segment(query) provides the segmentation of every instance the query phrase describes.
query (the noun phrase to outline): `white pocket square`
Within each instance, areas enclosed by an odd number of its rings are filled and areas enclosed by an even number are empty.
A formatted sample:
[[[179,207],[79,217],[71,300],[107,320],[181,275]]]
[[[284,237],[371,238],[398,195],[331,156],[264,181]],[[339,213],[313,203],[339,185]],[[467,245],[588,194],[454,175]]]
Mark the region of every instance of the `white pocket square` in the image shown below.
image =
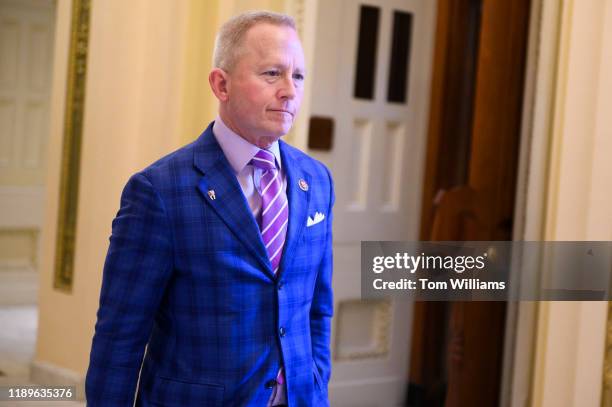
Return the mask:
[[[323,213],[319,212],[315,212],[314,218],[309,216],[307,220],[307,225],[305,226],[309,227],[321,222],[322,221],[325,219],[325,215]]]

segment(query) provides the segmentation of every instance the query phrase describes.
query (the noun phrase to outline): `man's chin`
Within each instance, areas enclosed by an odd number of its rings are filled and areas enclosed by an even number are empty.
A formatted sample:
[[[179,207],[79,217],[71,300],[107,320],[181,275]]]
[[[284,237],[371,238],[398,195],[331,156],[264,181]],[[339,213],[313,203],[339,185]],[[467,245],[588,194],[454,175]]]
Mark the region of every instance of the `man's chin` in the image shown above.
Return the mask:
[[[255,137],[246,138],[247,140],[261,148],[266,148],[285,135],[291,130],[292,126],[290,125],[282,125],[277,126],[268,126],[265,130],[261,128]]]
[[[274,139],[275,142],[277,140],[289,133],[292,127],[293,126],[289,125],[287,126],[280,126],[274,129],[270,129],[272,130],[268,132],[267,138]]]
[[[279,135],[273,134],[275,135],[264,135],[257,138],[255,145],[256,145],[260,148],[265,149],[269,148],[272,144],[283,136],[284,135]]]

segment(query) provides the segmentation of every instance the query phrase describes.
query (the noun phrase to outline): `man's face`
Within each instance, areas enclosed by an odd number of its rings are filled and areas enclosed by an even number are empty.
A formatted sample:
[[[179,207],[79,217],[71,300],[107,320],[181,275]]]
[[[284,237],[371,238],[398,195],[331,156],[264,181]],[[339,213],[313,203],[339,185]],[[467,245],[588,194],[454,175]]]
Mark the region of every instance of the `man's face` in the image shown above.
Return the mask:
[[[222,118],[231,129],[253,144],[265,148],[282,136],[289,132],[300,107],[303,94],[304,70],[304,57],[302,47],[297,34],[292,28],[267,24],[259,24],[249,29],[237,62],[228,74],[227,87],[227,101],[221,105]]]

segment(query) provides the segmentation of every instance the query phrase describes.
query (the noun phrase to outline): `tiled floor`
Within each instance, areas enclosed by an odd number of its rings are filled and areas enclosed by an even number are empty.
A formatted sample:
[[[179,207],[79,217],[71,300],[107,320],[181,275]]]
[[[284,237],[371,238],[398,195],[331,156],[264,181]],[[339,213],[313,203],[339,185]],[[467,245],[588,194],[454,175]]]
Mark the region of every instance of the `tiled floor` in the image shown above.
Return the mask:
[[[34,385],[29,380],[30,363],[34,355],[38,314],[36,305],[24,305],[20,306],[0,306],[0,386],[17,385]],[[46,403],[41,401],[25,402],[0,401],[0,406],[29,406],[42,407],[47,404],[56,407],[68,407],[85,406],[84,402],[62,402],[58,401]]]

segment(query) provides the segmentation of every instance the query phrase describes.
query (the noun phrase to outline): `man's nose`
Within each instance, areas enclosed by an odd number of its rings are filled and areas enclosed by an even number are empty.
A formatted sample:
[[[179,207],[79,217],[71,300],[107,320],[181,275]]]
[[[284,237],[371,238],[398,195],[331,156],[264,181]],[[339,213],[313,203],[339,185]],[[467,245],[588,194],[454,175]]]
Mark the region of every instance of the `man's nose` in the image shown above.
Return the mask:
[[[297,91],[295,83],[291,75],[286,75],[281,82],[281,86],[279,90],[279,97],[283,99],[293,99],[296,97]]]

